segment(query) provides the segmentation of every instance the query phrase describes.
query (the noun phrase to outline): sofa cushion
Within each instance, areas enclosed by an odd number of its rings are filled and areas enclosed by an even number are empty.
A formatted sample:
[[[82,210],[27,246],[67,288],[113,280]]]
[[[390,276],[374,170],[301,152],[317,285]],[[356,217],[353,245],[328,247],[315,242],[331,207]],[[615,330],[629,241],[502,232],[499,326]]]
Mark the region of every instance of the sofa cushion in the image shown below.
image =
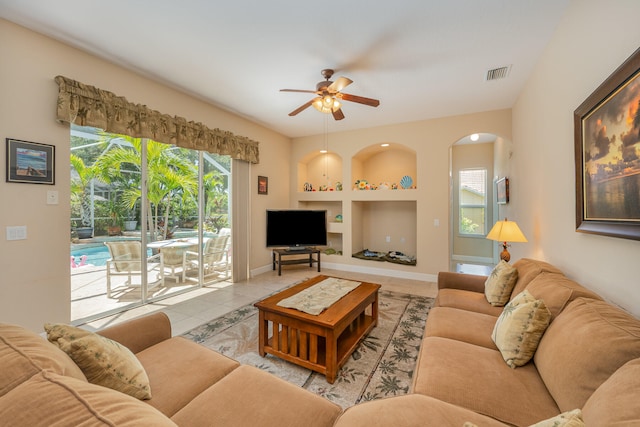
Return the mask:
[[[634,359],[620,368],[599,387],[595,391],[587,401],[582,409],[584,421],[588,426],[621,426],[640,425],[640,407],[638,403],[640,399],[640,359]]]
[[[166,415],[171,417],[198,395],[225,376],[238,367],[239,363],[210,349],[182,337],[173,337],[148,348],[136,354],[147,372],[153,392],[153,398],[144,402],[156,408]],[[216,403],[215,407],[219,410],[220,406]]]
[[[588,290],[579,284],[563,275],[563,274],[547,272],[540,272],[529,284],[526,288],[535,298],[544,300],[545,304],[550,311],[552,316],[552,320],[565,308],[567,304],[577,298],[582,297],[597,299],[603,299],[595,293]]]
[[[530,361],[536,350],[541,337],[549,324],[551,318],[551,314],[542,300],[536,300],[526,289],[509,302],[496,322],[491,336],[507,365],[513,368],[524,365]]]
[[[59,374],[69,376],[86,381],[85,376],[69,356],[40,336],[20,326],[8,324],[0,324],[0,397],[41,370],[46,369]]]
[[[85,381],[43,370],[0,398],[0,418],[2,425],[63,427],[72,426],[95,427],[114,426],[176,426],[172,421],[150,406],[132,397],[101,386],[90,384]]]
[[[503,307],[493,306],[488,303],[484,294],[483,293],[457,289],[450,289],[440,289],[434,304],[436,306],[449,307],[491,315],[497,317],[502,313]]]
[[[427,427],[457,426],[461,427],[467,422],[483,427],[506,427],[504,423],[449,403],[426,396],[417,394],[408,395],[365,402],[348,408],[340,417],[334,427],[412,427],[416,426]]]
[[[548,263],[543,261],[525,258],[517,260],[513,265],[518,271],[518,279],[512,292],[512,297],[514,297],[523,291],[531,282],[534,279],[540,274],[544,272],[549,272],[559,274],[563,274],[561,270]]]
[[[126,347],[114,341],[83,329],[63,324],[45,324],[44,328],[47,333],[47,339],[68,354],[84,373],[89,382],[111,388],[130,395],[139,399],[151,399],[151,392],[147,375],[142,365],[133,353]]]
[[[182,427],[197,426],[226,426],[297,427],[302,425],[309,427],[332,426],[342,411],[338,405],[259,369],[246,365],[242,365],[202,393],[172,417],[173,421]]]
[[[562,411],[567,411],[583,407],[595,390],[620,367],[628,361],[640,357],[640,321],[629,314],[603,301],[583,298],[578,298],[569,304],[549,326],[540,343],[534,358],[535,363],[545,384]]]
[[[485,282],[485,296],[488,302],[494,306],[504,306],[509,300],[518,276],[518,270],[503,260],[501,260],[493,269]]]
[[[453,339],[497,350],[497,348],[491,337],[497,318],[491,315],[448,307],[434,307],[429,312],[428,319],[425,329],[425,336],[436,336]]]
[[[423,341],[414,375],[413,392],[433,397],[474,411],[512,425],[526,426],[547,418],[553,417],[561,412],[547,390],[534,364],[530,363],[517,369],[511,369],[505,363],[499,351],[454,340],[438,337],[425,337]]]

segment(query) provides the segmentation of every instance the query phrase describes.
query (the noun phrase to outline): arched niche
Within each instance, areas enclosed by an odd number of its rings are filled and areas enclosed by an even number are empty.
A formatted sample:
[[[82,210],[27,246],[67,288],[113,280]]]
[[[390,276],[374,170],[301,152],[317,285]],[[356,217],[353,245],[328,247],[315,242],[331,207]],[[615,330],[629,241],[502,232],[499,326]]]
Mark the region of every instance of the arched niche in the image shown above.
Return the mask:
[[[416,152],[412,149],[398,143],[389,142],[373,144],[361,150],[353,156],[352,160],[351,175],[351,185],[354,186],[357,180],[365,180],[370,184],[380,187],[381,184],[387,184],[391,186],[395,184],[398,188],[402,188],[401,182],[404,176],[410,177],[412,183],[411,188],[417,188],[417,169]]]
[[[328,151],[324,153],[319,151],[314,151],[304,156],[298,164],[298,191],[305,191],[305,184],[310,184],[314,190],[318,191],[322,188],[335,191],[339,189],[339,182],[341,185],[343,180],[342,163],[342,157],[333,151]]]

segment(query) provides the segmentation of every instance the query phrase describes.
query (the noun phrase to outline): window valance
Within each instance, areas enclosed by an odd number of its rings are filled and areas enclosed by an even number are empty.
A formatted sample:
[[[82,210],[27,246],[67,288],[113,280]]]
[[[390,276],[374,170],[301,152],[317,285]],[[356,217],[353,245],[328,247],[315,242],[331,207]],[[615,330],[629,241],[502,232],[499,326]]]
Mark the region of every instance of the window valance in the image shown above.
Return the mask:
[[[131,103],[123,97],[117,96],[111,92],[78,82],[63,76],[57,76],[55,80],[59,86],[57,109],[57,121],[72,123],[79,125],[95,127],[111,133],[122,134],[138,138],[145,138],[186,148],[227,155],[234,159],[243,160],[252,163],[259,163],[259,142],[218,129],[210,129],[202,123],[196,123],[181,117],[167,115],[151,109],[144,105]]]

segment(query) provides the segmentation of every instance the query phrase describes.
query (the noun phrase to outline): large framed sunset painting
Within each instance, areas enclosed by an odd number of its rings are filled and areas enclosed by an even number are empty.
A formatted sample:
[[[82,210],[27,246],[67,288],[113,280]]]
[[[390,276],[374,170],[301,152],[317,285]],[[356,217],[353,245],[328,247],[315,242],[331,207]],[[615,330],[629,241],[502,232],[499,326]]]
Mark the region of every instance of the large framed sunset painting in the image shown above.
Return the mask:
[[[576,176],[576,230],[581,232],[640,240],[640,48],[626,61],[574,111]]]

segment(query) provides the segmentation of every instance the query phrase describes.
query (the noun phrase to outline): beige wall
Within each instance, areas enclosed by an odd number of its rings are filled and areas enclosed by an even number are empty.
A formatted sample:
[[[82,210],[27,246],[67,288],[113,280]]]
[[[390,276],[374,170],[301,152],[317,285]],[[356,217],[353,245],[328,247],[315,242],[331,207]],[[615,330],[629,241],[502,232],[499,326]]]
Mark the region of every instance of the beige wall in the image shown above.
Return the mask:
[[[164,113],[177,115],[254,139],[261,143],[261,164],[251,166],[251,191],[244,205],[262,213],[269,203],[288,204],[289,190],[289,139],[281,135],[153,81],[8,22],[0,18],[0,85],[3,100],[0,104],[0,139],[13,138],[49,144],[56,146],[56,185],[52,186],[0,182],[0,232],[5,236],[5,226],[27,225],[28,239],[19,241],[0,240],[0,321],[21,324],[40,332],[44,322],[66,322],[70,320],[69,248],[70,227],[69,212],[69,127],[54,121],[58,86],[54,81],[55,75],[63,75],[113,92],[133,102],[143,103]],[[255,239],[264,242],[264,222],[259,215],[253,215],[251,226]],[[257,196],[257,175],[269,176],[269,196]],[[56,205],[46,205],[46,190],[58,190],[60,203]],[[263,251],[256,250],[253,244],[250,261],[263,263]],[[0,164],[5,165],[5,148],[0,151]]]
[[[512,259],[524,256],[545,259],[562,269],[569,276],[635,314],[640,316],[640,275],[638,271],[640,256],[640,242],[631,240],[575,232],[575,193],[573,111],[621,64],[639,47],[640,27],[636,21],[640,13],[640,2],[633,0],[621,0],[604,3],[596,0],[573,0],[532,76],[518,99],[513,111],[513,154],[511,166],[513,203],[509,204],[507,216],[516,219],[529,240],[529,244],[519,244],[512,247]]]

